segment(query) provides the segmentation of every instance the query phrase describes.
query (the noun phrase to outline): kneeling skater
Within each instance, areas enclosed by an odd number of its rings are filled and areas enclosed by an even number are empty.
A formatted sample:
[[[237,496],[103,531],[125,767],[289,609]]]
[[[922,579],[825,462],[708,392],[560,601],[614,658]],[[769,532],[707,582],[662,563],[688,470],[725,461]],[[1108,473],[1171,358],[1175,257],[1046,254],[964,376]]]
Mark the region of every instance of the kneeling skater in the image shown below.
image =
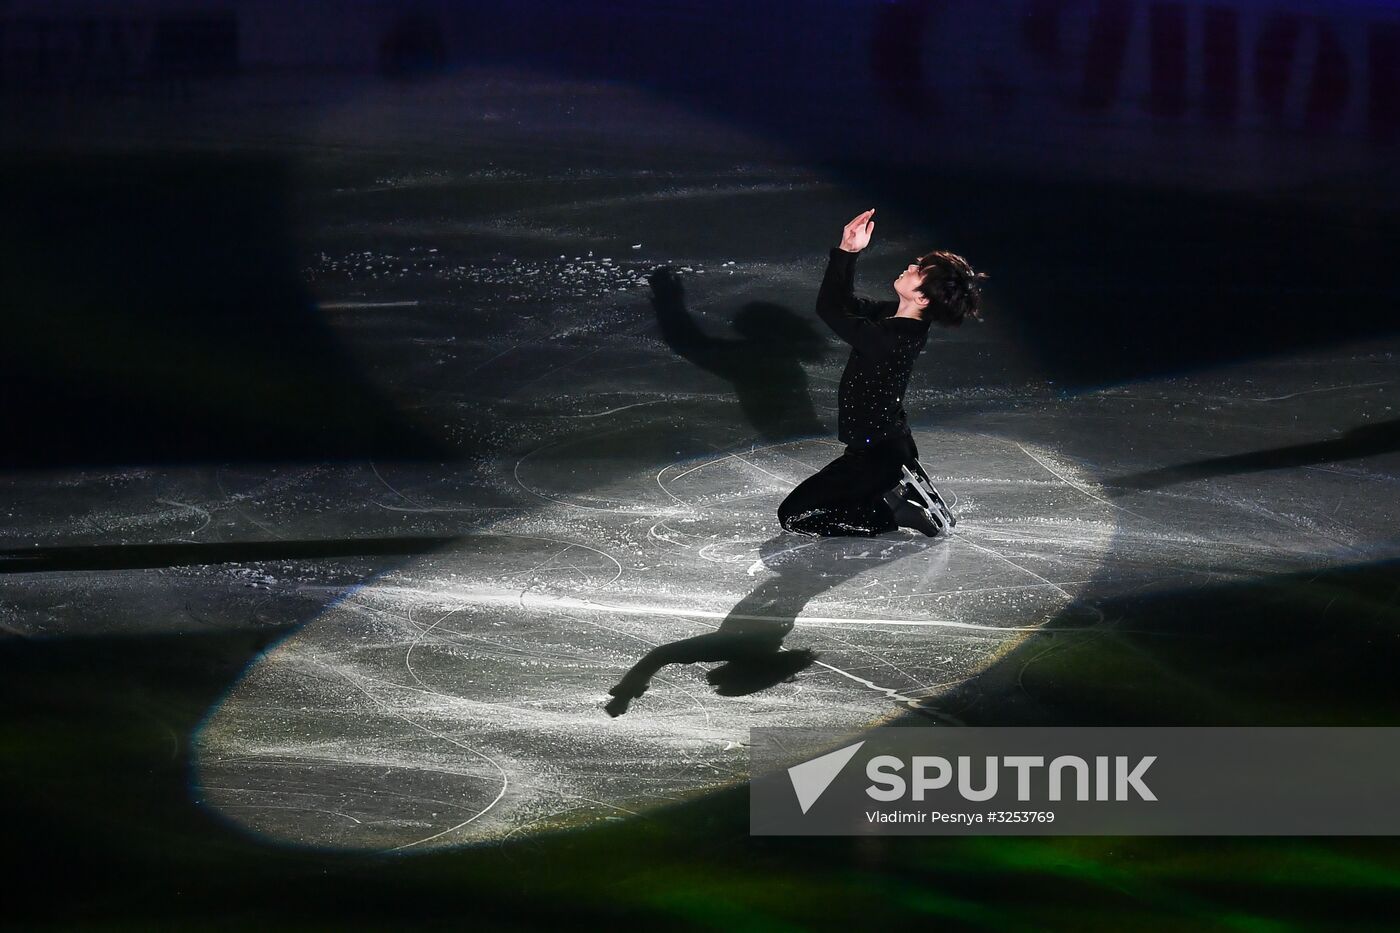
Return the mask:
[[[964,258],[941,250],[917,258],[893,283],[898,300],[876,301],[854,296],[854,267],[857,254],[869,244],[874,230],[873,208],[855,217],[845,228],[839,247],[833,248],[817,299],[817,315],[852,348],[839,386],[838,437],[847,446],[844,454],[795,488],[778,509],[779,521],[785,530],[813,535],[876,535],[905,526],[933,537],[950,531],[956,520],[922,468],[902,403],[914,363],[926,342],[930,325],[960,326],[965,316],[980,317],[980,273],[975,273]]]

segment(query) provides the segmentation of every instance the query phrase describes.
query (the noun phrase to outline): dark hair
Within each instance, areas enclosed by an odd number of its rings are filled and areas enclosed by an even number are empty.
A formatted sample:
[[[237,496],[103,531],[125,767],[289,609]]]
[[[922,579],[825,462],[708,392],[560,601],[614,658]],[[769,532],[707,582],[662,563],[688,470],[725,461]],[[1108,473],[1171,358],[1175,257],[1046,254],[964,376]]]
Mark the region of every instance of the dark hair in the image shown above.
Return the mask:
[[[980,283],[988,278],[987,274],[975,272],[963,257],[944,251],[934,251],[918,259],[922,281],[917,290],[930,301],[931,319],[945,326],[960,326],[967,315],[981,321],[981,300]]]

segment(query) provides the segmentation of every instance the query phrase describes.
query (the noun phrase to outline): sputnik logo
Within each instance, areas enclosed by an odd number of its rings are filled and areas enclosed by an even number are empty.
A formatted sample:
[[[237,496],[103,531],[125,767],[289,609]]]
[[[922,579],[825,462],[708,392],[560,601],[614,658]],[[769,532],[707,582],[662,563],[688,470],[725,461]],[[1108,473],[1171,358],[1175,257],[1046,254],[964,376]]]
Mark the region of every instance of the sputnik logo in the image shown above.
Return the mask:
[[[789,768],[788,772],[802,812],[804,816],[830,785],[865,742],[862,741]]]

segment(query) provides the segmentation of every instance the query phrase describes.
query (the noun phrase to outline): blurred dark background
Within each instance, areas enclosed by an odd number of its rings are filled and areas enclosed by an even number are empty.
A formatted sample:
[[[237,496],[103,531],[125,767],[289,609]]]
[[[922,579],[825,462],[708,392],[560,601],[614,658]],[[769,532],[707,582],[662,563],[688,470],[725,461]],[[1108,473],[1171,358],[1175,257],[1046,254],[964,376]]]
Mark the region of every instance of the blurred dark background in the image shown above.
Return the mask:
[[[0,104],[4,104],[4,344],[0,366],[10,464],[375,455],[432,456],[450,449],[378,393],[342,354],[297,272],[308,261],[294,173],[306,129],[372,90],[528,71],[631,86],[762,137],[877,203],[895,206],[994,273],[999,317],[1049,378],[1072,390],[1394,331],[1397,282],[1387,252],[1397,233],[1395,151],[1400,127],[1400,12],[1382,3],[1150,2],[1143,0],[891,0],[887,2],[417,2],[82,2],[0,3]],[[566,90],[550,106],[523,117],[544,134],[572,113]],[[665,136],[665,128],[631,124],[619,113],[615,139]],[[471,147],[473,128],[446,121],[440,145]]]

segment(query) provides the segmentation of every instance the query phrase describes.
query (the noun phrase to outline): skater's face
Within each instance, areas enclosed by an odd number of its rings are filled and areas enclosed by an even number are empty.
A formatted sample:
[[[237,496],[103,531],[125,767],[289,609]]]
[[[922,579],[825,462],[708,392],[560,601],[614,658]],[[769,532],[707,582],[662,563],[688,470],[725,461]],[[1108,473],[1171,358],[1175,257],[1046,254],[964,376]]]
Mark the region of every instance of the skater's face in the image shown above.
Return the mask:
[[[922,282],[922,267],[919,260],[909,264],[906,268],[894,281],[894,289],[900,298],[914,303],[917,307],[925,307],[928,303],[928,299],[918,290]]]

